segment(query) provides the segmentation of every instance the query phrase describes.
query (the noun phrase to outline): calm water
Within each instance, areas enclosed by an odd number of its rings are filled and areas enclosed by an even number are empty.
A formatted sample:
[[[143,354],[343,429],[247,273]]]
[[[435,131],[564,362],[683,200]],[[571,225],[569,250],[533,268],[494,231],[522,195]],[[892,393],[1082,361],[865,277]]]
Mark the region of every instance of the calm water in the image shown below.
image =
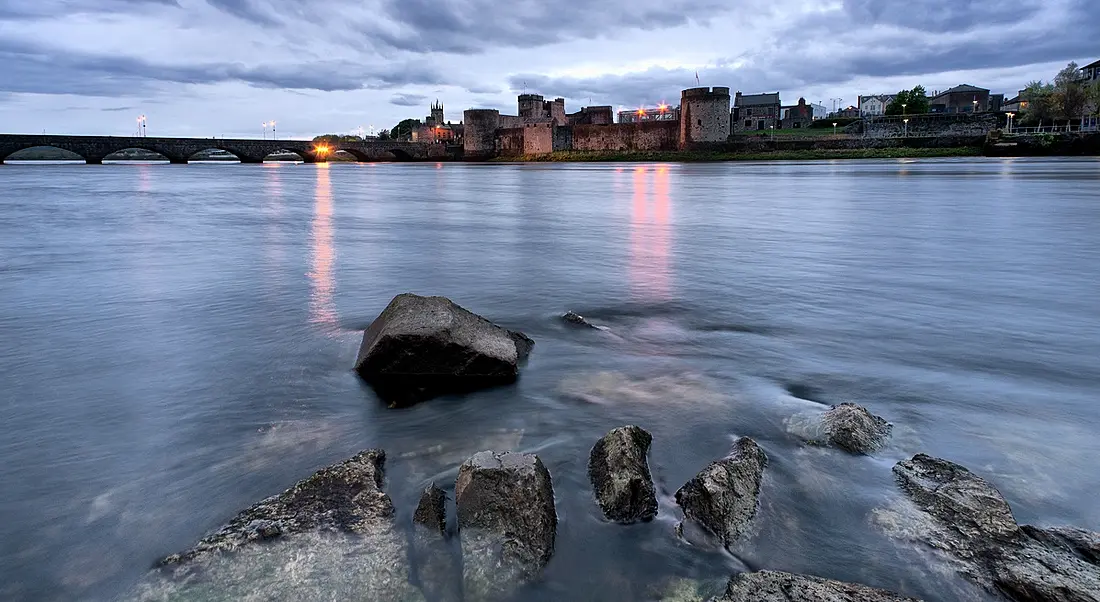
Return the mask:
[[[638,599],[668,576],[719,578],[746,567],[792,570],[869,583],[947,602],[942,576],[872,526],[872,511],[897,496],[889,468],[898,460],[923,451],[958,461],[992,480],[1008,497],[1021,521],[1100,528],[1100,406],[1100,160],[949,160],[681,165],[232,165],[0,166],[0,600],[108,600],[124,594],[159,556],[186,548],[241,509],[328,464],[375,445],[389,451],[387,487],[406,522],[422,486],[432,479],[452,488],[456,465],[480,448],[538,451],[555,479],[560,524],[556,556],[527,599]],[[361,331],[395,294],[406,291],[440,294],[538,341],[519,385],[396,411],[385,409],[351,371]],[[674,490],[742,435],[756,437],[770,457],[754,536],[732,554],[697,549],[675,539]],[[658,521],[626,528],[601,522],[583,471],[590,447],[608,428],[637,422],[655,434],[650,462],[662,496]],[[893,444],[873,459],[800,446],[792,425],[830,404],[851,399],[895,423]],[[609,328],[607,332],[566,329],[556,319],[572,309]]]

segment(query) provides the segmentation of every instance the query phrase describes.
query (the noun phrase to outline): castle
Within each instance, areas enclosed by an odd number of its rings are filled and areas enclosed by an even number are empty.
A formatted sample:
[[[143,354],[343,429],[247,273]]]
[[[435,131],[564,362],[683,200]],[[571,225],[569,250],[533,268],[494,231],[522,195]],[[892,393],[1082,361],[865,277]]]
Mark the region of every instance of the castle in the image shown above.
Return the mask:
[[[680,107],[668,110],[660,119],[634,119],[629,122],[614,123],[612,106],[585,107],[573,114],[566,114],[564,98],[546,101],[542,95],[522,93],[518,98],[518,115],[502,115],[497,109],[471,109],[464,111],[463,153],[467,159],[546,154],[556,151],[644,151],[696,149],[728,141],[731,126],[730,91],[728,87],[702,87],[682,90]]]
[[[411,137],[412,141],[431,142],[456,142],[462,139],[463,124],[454,125],[445,121],[443,103],[437,100],[431,104],[430,115],[425,118],[423,124],[412,131]]]

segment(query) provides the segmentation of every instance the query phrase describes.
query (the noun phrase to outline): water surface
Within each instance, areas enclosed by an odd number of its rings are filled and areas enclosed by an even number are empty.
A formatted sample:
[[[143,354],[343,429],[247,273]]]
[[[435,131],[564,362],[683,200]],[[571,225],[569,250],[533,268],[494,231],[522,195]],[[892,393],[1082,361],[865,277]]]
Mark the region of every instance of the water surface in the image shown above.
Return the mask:
[[[746,567],[799,571],[897,589],[933,602],[955,600],[938,569],[878,532],[871,517],[898,495],[889,468],[899,460],[921,451],[960,462],[997,484],[1022,522],[1099,528],[1100,452],[1100,160],[966,160],[674,165],[111,165],[0,166],[0,540],[0,600],[108,600],[125,595],[159,556],[184,549],[242,509],[328,464],[375,445],[389,452],[386,487],[405,522],[428,480],[452,488],[456,465],[479,449],[537,451],[554,477],[560,521],[556,553],[541,582],[523,593],[527,600],[638,599],[670,577],[721,578]],[[538,341],[518,385],[389,411],[350,371],[362,330],[397,292],[442,295]],[[676,540],[673,491],[740,436],[753,436],[770,456],[755,533],[731,553],[704,550]],[[610,427],[638,423],[655,435],[650,461],[660,492],[660,516],[651,524],[620,527],[601,520],[583,471],[592,443]],[[874,458],[803,446],[792,433],[799,421],[843,400],[861,403],[896,425],[893,443]],[[606,332],[566,328],[556,318],[570,309],[607,328]]]

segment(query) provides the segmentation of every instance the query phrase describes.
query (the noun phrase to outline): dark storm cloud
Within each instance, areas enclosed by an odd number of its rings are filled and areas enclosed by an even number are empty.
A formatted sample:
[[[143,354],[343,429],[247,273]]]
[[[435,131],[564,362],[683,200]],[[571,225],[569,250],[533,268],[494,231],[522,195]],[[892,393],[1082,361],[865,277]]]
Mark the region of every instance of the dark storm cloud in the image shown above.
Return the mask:
[[[264,88],[308,89],[326,91],[342,91],[369,88],[387,88],[408,85],[441,83],[442,75],[431,65],[412,63],[391,63],[370,67],[351,61],[317,61],[294,64],[283,63],[250,67],[235,63],[218,63],[187,65],[170,65],[154,64],[143,59],[53,50],[22,44],[0,41],[0,91],[28,93],[92,95],[101,96],[128,96],[163,83],[186,84],[213,84],[237,81]]]
[[[427,100],[426,96],[414,94],[397,94],[392,96],[389,102],[394,105],[410,107],[411,106],[421,106]]]
[[[1009,5],[1002,0],[843,0],[843,10],[853,23],[870,24],[885,24],[925,31],[933,33],[963,31],[978,27],[1013,23],[1032,18],[1043,6],[1044,0],[1017,0]]]

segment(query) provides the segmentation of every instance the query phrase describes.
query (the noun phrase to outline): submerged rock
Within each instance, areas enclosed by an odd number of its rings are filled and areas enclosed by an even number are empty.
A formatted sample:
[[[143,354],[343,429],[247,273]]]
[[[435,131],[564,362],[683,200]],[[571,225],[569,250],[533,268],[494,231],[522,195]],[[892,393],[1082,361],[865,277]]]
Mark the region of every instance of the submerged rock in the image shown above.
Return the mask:
[[[466,600],[494,600],[506,597],[522,584],[537,578],[554,553],[557,521],[551,476],[539,458],[533,454],[484,452],[475,455],[461,465],[456,482],[456,496],[463,562],[463,581]]]
[[[343,586],[334,583],[328,591],[317,580],[354,553],[357,560],[341,570],[341,582],[373,599],[422,600],[420,592],[410,584],[405,537],[396,529],[393,506],[389,496],[381,490],[385,452],[375,449],[362,452],[348,460],[322,469],[280,494],[266,499],[240,513],[224,527],[206,537],[190,550],[163,558],[157,565],[171,578],[147,587],[146,591],[209,591],[218,593],[211,600],[246,598],[280,600],[335,591]]]
[[[728,456],[709,465],[676,492],[675,499],[684,511],[685,518],[704,527],[719,538],[724,546],[728,546],[738,539],[756,514],[763,471],[767,463],[767,455],[751,438],[743,437],[736,442]]]
[[[898,484],[923,515],[927,517],[927,523],[908,527],[903,531],[906,535],[947,554],[957,565],[961,574],[985,588],[1018,602],[1100,602],[1100,567],[1095,556],[1100,534],[1079,529],[1064,528],[1046,529],[1018,525],[1007,502],[995,487],[960,465],[919,453],[910,460],[900,462],[893,468]]]
[[[872,414],[865,408],[853,403],[843,403],[831,408],[822,418],[824,430],[828,443],[855,454],[870,454],[883,446],[891,433],[892,427],[886,420]]]
[[[412,539],[417,571],[417,581],[429,602],[457,602],[461,600],[461,561],[450,542],[446,538],[446,493],[432,483],[422,494],[413,517],[414,531]]]
[[[848,583],[811,576],[772,571],[761,571],[736,575],[730,581],[724,594],[711,602],[920,602],[916,599],[902,596],[892,592],[863,585]]]
[[[598,330],[599,328],[591,323],[584,317],[572,311],[569,311],[561,316],[562,321],[568,324],[576,326],[589,328]]]
[[[655,489],[647,462],[647,456],[652,440],[651,434],[639,427],[631,425],[614,429],[599,440],[591,450],[588,466],[588,472],[598,503],[606,519],[624,523],[650,520],[657,514],[658,506]]]
[[[506,330],[442,297],[424,297],[408,293],[396,296],[365,332],[355,366],[356,372],[372,385],[381,398],[393,405],[404,405],[448,393],[466,392],[492,386],[514,382],[518,378],[519,363],[529,355],[535,342],[522,333]]]

